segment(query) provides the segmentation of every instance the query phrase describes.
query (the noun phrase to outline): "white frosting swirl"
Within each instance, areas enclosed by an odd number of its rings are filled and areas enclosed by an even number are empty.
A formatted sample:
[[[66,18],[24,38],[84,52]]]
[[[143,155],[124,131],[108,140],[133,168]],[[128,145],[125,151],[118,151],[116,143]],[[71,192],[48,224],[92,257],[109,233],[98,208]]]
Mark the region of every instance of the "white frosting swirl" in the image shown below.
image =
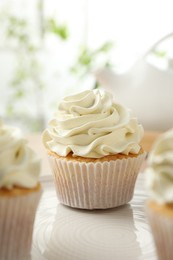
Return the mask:
[[[140,149],[139,143],[143,135],[143,127],[137,123],[137,119],[131,116],[130,111],[121,105],[113,102],[112,97],[109,93],[96,90],[88,90],[65,98],[60,102],[59,109],[55,115],[54,119],[49,122],[49,128],[44,131],[43,136],[43,142],[46,148],[56,153],[61,156],[65,156],[72,152],[73,156],[78,156],[92,158],[99,158],[107,155],[120,153],[127,154],[132,153],[137,154]]]
[[[172,129],[162,135],[156,142],[153,147],[148,159],[148,166],[146,170],[146,179],[147,187],[149,188],[151,197],[159,203],[161,204],[168,203],[173,203],[173,129]]]
[[[22,138],[20,130],[16,128],[8,126],[4,124],[0,121],[0,188],[5,188],[10,189],[15,186],[27,188],[32,188],[36,186],[38,182],[38,179],[40,171],[40,161],[36,155],[35,152],[30,149],[27,145],[26,140]]]

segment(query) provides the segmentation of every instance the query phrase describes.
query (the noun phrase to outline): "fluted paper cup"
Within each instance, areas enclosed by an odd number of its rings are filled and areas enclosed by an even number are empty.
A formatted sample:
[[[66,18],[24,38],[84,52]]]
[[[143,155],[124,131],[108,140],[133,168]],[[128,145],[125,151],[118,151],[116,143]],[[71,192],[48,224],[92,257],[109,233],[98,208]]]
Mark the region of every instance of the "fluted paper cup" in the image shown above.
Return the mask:
[[[149,201],[146,205],[146,212],[151,229],[158,256],[159,260],[172,260],[173,258],[173,208],[172,206],[172,211],[167,214],[165,214],[164,210],[159,212],[152,207],[151,207]]]
[[[49,159],[53,174],[54,178],[55,186],[58,198],[61,203],[72,207],[86,209],[100,209],[111,208],[119,206],[128,203],[132,199],[136,180],[141,165],[145,157],[145,152],[135,157],[130,157],[127,159],[119,159],[110,161],[96,162],[84,162],[72,160],[68,160],[65,158],[59,158],[55,156],[49,155]]]
[[[27,260],[31,259],[30,251],[31,249],[32,238],[33,228],[36,210],[41,196],[41,190],[35,192],[29,192],[29,193],[17,196],[0,196],[0,259],[9,260]]]

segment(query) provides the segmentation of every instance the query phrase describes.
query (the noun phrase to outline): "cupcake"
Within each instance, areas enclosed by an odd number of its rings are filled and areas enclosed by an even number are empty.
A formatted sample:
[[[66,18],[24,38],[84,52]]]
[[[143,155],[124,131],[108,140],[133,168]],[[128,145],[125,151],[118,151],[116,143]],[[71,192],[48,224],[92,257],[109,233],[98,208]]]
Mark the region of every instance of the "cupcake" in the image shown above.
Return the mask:
[[[0,259],[11,260],[11,259],[16,260],[30,259],[30,253],[32,238],[32,234],[35,215],[41,194],[41,189],[38,181],[40,170],[40,161],[34,152],[28,146],[25,139],[22,136],[19,129],[5,125],[4,123],[0,122]]]
[[[146,170],[146,180],[147,186],[150,192],[150,197],[146,204],[146,211],[149,222],[153,236],[155,244],[159,259],[166,260],[173,260],[173,129],[172,129],[162,135],[155,143],[152,149],[148,159],[148,166]]]
[[[64,98],[60,103],[58,109],[48,127],[43,133],[43,143],[47,150],[48,155],[53,175],[58,198],[61,203],[75,208],[94,209],[113,208],[127,203],[132,199],[134,190],[135,182],[141,165],[144,159],[145,154],[140,144],[143,134],[143,128],[131,114],[130,110],[119,104],[113,102],[112,96],[107,92],[96,90],[88,90]]]

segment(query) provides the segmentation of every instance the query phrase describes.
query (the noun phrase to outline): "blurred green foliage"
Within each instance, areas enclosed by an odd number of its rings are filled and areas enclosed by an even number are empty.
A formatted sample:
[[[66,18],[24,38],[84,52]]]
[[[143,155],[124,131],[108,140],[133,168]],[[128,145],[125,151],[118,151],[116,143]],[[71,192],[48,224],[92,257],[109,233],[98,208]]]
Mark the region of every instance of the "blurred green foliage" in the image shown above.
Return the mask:
[[[46,85],[44,77],[44,69],[40,57],[40,53],[44,47],[44,39],[48,34],[52,34],[59,41],[65,42],[69,40],[70,36],[68,24],[64,23],[59,23],[54,17],[44,18],[43,5],[44,0],[38,0],[38,5],[36,5],[38,17],[38,23],[37,34],[33,36],[31,21],[27,18],[23,18],[6,9],[5,11],[0,12],[0,27],[3,32],[5,38],[5,42],[4,44],[8,50],[12,52],[15,57],[15,67],[13,72],[10,76],[9,83],[7,87],[10,88],[10,93],[6,107],[6,114],[10,117],[24,118],[25,124],[27,120],[27,111],[19,109],[16,105],[20,101],[27,102],[27,97],[33,95],[34,95],[33,99],[38,103],[41,103],[42,93],[47,86]],[[73,65],[70,67],[69,72],[70,73],[80,80],[85,78],[89,74],[99,67],[113,67],[109,59],[109,55],[114,46],[113,46],[112,42],[107,42],[95,49],[91,49],[87,45],[79,47],[79,51]],[[37,108],[38,119],[30,123],[31,130],[38,131],[44,129],[44,119],[41,113],[39,105],[35,104]],[[99,84],[95,80],[93,88],[98,88]]]
[[[38,34],[36,41],[30,30],[31,25],[29,20],[16,16],[10,12],[6,10],[0,14],[0,27],[3,31],[5,38],[5,45],[9,51],[12,51],[15,56],[15,67],[13,72],[10,77],[8,87],[10,87],[12,91],[10,93],[6,107],[6,112],[8,117],[19,117],[25,115],[26,118],[26,111],[18,111],[16,104],[21,100],[25,100],[28,95],[32,95],[36,93],[40,98],[39,102],[41,102],[41,91],[46,87],[45,82],[42,76],[43,74],[43,68],[39,56],[41,49],[41,45],[44,40],[45,35],[49,33],[53,34],[58,40],[62,40],[64,41],[68,40],[69,34],[67,25],[63,24],[58,24],[54,18],[47,19],[41,20],[42,24],[44,35]],[[43,128],[43,120],[40,120],[40,126],[37,121],[32,122],[31,129],[39,130]],[[38,9],[41,13],[42,10],[38,4]],[[42,28],[38,28],[38,31],[42,29]],[[38,111],[39,116],[41,111]]]
[[[79,52],[76,60],[74,64],[70,69],[71,73],[75,74],[77,77],[82,78],[89,74],[95,70],[99,68],[104,67],[110,68],[114,66],[113,65],[109,59],[109,54],[113,48],[114,46],[114,44],[113,43],[108,41],[96,49],[92,49],[87,46],[81,46],[83,47],[79,48]],[[99,84],[96,80],[93,87],[94,88],[98,88],[99,86]]]

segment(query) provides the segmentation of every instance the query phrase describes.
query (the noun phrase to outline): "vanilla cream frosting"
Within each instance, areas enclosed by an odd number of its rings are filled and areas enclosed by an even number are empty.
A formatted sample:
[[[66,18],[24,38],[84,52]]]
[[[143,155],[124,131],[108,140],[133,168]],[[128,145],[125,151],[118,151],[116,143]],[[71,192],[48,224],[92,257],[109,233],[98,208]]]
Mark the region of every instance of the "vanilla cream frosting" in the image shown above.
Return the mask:
[[[38,182],[38,179],[40,171],[40,161],[33,150],[28,147],[26,140],[22,136],[20,130],[17,128],[5,125],[1,120],[0,122],[0,188],[5,188],[10,189],[16,186],[26,188],[32,188],[36,186]]]
[[[172,129],[162,135],[156,142],[153,147],[148,159],[148,166],[146,170],[146,183],[148,188],[150,192],[151,197],[156,201],[161,204],[168,203],[173,203],[173,129]]]
[[[78,156],[92,158],[99,158],[107,155],[121,153],[126,155],[130,153],[136,154],[140,151],[140,146],[139,144],[143,136],[143,127],[138,123],[136,118],[131,116],[130,110],[119,104],[113,102],[113,99],[110,93],[104,91],[94,90],[88,90],[64,98],[60,104],[58,110],[55,114],[53,119],[49,123],[49,127],[43,132],[43,143],[47,149],[52,151],[61,156],[67,156],[71,151],[74,156]]]

